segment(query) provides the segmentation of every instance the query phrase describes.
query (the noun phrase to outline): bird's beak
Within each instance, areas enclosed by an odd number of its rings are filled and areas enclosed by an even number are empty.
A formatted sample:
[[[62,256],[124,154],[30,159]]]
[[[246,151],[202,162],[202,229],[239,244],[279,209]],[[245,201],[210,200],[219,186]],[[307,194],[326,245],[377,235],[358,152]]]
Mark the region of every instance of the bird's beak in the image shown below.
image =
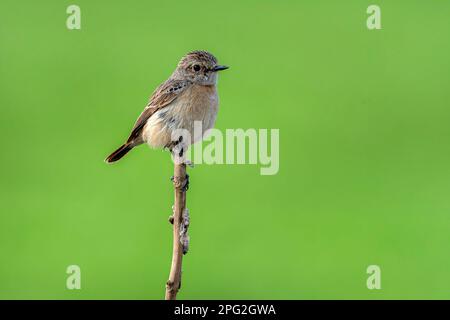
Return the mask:
[[[215,72],[228,69],[230,67],[223,65],[218,65],[216,66],[211,70]]]

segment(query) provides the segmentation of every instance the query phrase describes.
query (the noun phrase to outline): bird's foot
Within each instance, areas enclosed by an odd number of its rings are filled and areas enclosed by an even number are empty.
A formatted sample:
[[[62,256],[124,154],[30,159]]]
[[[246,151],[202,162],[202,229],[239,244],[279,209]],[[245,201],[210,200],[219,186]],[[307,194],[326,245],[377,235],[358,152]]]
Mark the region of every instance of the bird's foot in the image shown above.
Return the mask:
[[[178,136],[180,137],[176,140],[171,141],[171,142],[164,146],[164,148],[170,149],[168,150],[172,153],[173,153],[176,146],[178,146],[183,140],[183,136]],[[179,149],[178,152],[180,152]]]
[[[176,140],[172,141],[166,146],[169,150],[172,156],[172,160],[177,164],[186,164],[186,153],[187,147],[183,142],[183,136],[181,136]]]

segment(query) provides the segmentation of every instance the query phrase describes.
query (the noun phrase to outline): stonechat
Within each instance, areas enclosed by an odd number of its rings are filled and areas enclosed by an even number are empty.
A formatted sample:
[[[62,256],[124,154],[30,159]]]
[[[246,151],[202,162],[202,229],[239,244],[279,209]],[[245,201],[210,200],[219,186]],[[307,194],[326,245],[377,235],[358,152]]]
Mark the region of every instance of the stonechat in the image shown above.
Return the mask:
[[[229,68],[227,66],[219,65],[217,60],[211,53],[204,51],[194,51],[187,54],[181,59],[172,75],[154,91],[146,107],[137,120],[126,142],[105,159],[108,164],[118,161],[132,149],[141,144],[145,143],[154,148],[167,148],[173,153],[176,148],[177,156],[182,157],[184,152],[189,145],[198,141],[203,137],[204,132],[214,126],[218,110],[217,82],[218,72]],[[182,136],[174,138],[173,133],[177,130],[186,130],[193,138],[187,143],[183,141]],[[203,133],[200,137],[194,137],[194,125],[195,121],[201,121]]]

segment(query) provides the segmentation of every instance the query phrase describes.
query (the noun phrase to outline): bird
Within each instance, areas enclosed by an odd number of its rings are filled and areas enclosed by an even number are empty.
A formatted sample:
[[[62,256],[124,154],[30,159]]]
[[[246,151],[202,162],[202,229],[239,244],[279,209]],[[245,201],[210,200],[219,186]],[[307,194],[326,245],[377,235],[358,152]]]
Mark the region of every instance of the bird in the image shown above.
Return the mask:
[[[219,103],[217,89],[218,72],[230,68],[227,66],[218,64],[217,58],[212,54],[203,50],[197,50],[188,53],[182,57],[176,68],[168,79],[155,89],[148,103],[136,121],[126,142],[108,156],[104,161],[110,164],[118,161],[134,148],[145,143],[154,148],[169,149],[172,154],[176,152],[178,156],[182,157],[189,145],[201,140],[206,130],[213,128],[217,117]],[[200,121],[202,126],[202,133],[200,137],[194,137],[194,125],[195,121]],[[185,139],[181,136],[173,135],[178,130],[186,130],[193,139]]]

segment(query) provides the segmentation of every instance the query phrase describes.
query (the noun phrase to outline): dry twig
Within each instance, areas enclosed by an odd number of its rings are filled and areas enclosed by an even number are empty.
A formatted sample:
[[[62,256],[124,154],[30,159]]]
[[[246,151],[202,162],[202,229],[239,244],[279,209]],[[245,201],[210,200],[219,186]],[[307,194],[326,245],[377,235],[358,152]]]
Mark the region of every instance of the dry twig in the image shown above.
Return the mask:
[[[176,163],[174,169],[173,183],[175,194],[175,202],[173,208],[173,216],[171,216],[169,220],[173,225],[173,251],[171,268],[169,278],[166,284],[165,300],[175,300],[181,285],[182,262],[183,254],[187,253],[189,245],[189,237],[187,233],[189,222],[189,214],[186,205],[186,193],[188,186],[189,178],[186,172],[186,164],[183,163],[179,164]]]

